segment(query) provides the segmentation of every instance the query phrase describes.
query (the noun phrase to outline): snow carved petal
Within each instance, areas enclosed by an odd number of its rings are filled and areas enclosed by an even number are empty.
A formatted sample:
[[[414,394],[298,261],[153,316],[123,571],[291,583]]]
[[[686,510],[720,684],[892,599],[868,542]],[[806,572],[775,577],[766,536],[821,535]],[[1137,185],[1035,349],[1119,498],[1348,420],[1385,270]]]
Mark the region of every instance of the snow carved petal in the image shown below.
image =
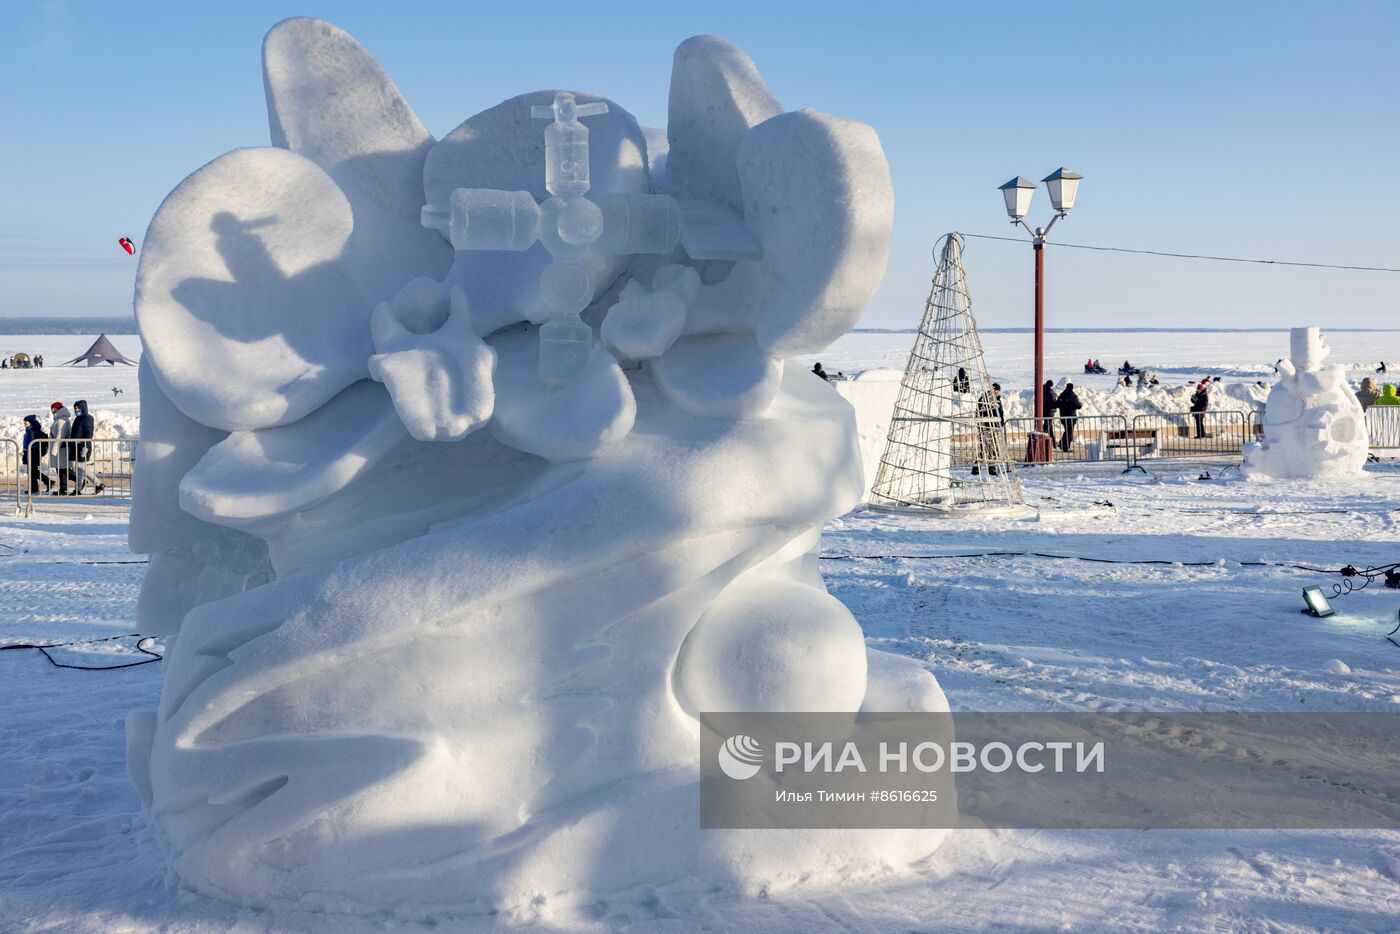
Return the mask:
[[[352,229],[351,207],[330,177],[311,161],[280,148],[253,148],[232,151],[193,173],[164,200],[147,231],[136,281],[135,309],[148,359],[163,390],[182,412],[204,425],[230,431],[283,425],[301,418],[365,375],[370,348],[368,321],[370,306],[347,272],[341,256]]]
[[[766,351],[781,357],[817,352],[851,327],[873,297],[883,277],[888,256],[893,216],[893,192],[886,161],[875,131],[866,124],[807,110],[781,114],[751,129],[740,148],[738,169],[744,193],[744,217],[763,247],[762,260],[738,262],[726,280],[701,290],[687,325],[688,332],[750,331]]]
[[[372,377],[386,386],[400,419],[413,437],[421,441],[458,441],[490,419],[494,401],[492,379],[496,354],[478,336],[470,324],[465,294],[454,286],[450,299],[441,285],[430,279],[418,279],[409,283],[389,302],[381,302],[374,311],[371,324],[376,352],[368,364]]]
[[[408,439],[385,390],[376,383],[365,379],[351,386],[309,417],[290,426],[235,432],[211,449],[180,483],[180,504],[184,510],[201,519],[234,528],[255,529],[306,508],[340,491]]]
[[[489,431],[504,444],[556,463],[586,460],[629,435],[636,415],[636,403],[628,379],[612,356],[596,348],[586,369],[564,387],[553,389],[544,387],[538,376],[538,352],[534,331],[501,335],[494,342],[498,355],[495,411]]]
[[[321,20],[299,17],[282,21],[269,32],[263,44],[263,69],[272,144],[310,158],[328,173],[348,199],[354,214],[354,229],[346,252],[354,259],[349,271],[371,302],[387,299],[407,280],[416,276],[442,278],[452,263],[451,249],[440,237],[420,224],[423,164],[434,141],[394,83],[367,50],[342,29]]]

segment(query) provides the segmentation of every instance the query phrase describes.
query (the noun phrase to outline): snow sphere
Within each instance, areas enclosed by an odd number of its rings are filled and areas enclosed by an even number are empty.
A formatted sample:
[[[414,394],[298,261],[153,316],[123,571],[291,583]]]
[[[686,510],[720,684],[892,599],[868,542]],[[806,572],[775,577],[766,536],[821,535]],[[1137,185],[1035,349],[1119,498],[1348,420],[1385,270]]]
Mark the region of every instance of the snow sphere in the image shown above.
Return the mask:
[[[730,586],[700,619],[682,647],[677,666],[676,685],[681,701],[694,711],[854,711],[860,708],[866,690],[866,654],[862,630],[844,605],[821,589],[789,581],[768,580]]]

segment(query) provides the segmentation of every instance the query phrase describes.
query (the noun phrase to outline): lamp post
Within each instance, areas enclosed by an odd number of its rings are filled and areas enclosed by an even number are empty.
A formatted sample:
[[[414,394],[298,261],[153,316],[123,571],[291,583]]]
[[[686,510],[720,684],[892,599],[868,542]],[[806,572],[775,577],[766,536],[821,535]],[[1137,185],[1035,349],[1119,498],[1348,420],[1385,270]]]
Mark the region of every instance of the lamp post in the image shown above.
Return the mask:
[[[1022,220],[1028,212],[1032,198],[1037,186],[1029,180],[1019,176],[1000,186],[1011,222],[1025,228],[1032,236],[1034,263],[1035,329],[1034,344],[1034,361],[1035,377],[1033,410],[1035,415],[1037,432],[1042,426],[1045,415],[1043,391],[1044,375],[1043,347],[1044,343],[1044,255],[1043,248],[1050,231],[1058,220],[1065,217],[1074,205],[1079,183],[1083,176],[1062,167],[1042,180],[1048,189],[1055,215],[1046,227],[1033,229]],[[1031,460],[1042,459],[1034,456]]]

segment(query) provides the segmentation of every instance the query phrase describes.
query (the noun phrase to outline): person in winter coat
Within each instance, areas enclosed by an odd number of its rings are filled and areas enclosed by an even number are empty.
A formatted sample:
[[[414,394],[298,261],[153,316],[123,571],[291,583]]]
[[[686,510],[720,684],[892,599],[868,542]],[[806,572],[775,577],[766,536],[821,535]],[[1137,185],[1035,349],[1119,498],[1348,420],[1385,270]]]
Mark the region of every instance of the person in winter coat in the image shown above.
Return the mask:
[[[1084,406],[1075,391],[1073,383],[1066,383],[1064,390],[1059,394],[1057,406],[1061,421],[1062,431],[1060,442],[1060,447],[1063,452],[1069,452],[1073,443],[1073,435],[1078,413]]]
[[[54,402],[51,406],[51,420],[48,433],[51,442],[48,446],[50,465],[57,471],[59,482],[58,495],[68,495],[68,482],[71,475],[71,452],[68,440],[71,434],[72,414],[62,402]]]
[[[1194,419],[1196,432],[1195,437],[1199,439],[1207,437],[1205,429],[1205,415],[1209,408],[1209,379],[1203,379],[1196,387],[1190,401],[1190,411]]]
[[[1055,391],[1053,380],[1046,380],[1041,389],[1043,417],[1040,430],[1050,435],[1052,448],[1055,443],[1054,430],[1054,419],[1058,409],[1058,395]]]
[[[46,455],[46,444],[34,444],[34,442],[44,442],[48,437],[41,425],[37,415],[31,414],[24,418],[25,429],[21,454],[21,463],[27,465],[28,469],[30,494],[39,493],[38,485],[42,481],[46,493],[50,486],[50,481],[41,468],[41,461]]]
[[[829,379],[828,375],[822,366],[821,362],[817,362],[812,369],[812,373],[818,376],[825,381]]]
[[[87,479],[86,474],[92,461],[92,440],[94,436],[94,420],[88,409],[86,400],[77,400],[74,405],[76,415],[72,423],[70,436],[73,440],[71,446],[70,455],[76,479],[74,495],[80,495]],[[102,485],[93,480],[96,494],[102,492]]]
[[[1385,383],[1382,392],[1372,405],[1379,406],[1391,406],[1400,405],[1400,397],[1397,396],[1395,384]]]
[[[966,394],[970,392],[970,379],[964,367],[959,367],[953,383],[953,392],[956,394]]]
[[[1001,459],[1005,444],[998,444],[998,440],[1004,440],[1005,417],[1000,385],[994,382],[990,388],[979,397],[977,406],[979,461],[989,462],[989,474],[994,476],[999,474],[997,462]],[[980,474],[980,465],[973,467],[972,474]]]
[[[1380,395],[1375,378],[1368,377],[1362,380],[1361,388],[1355,394],[1363,410],[1367,409],[1379,399]]]

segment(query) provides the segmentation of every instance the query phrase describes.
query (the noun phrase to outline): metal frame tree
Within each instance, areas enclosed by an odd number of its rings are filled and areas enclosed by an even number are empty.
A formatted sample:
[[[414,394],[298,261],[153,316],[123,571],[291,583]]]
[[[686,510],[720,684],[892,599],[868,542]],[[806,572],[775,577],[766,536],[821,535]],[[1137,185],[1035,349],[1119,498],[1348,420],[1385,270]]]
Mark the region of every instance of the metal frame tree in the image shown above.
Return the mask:
[[[1007,455],[1007,439],[985,364],[962,263],[962,238],[954,232],[945,237],[920,328],[905,369],[869,504],[876,508],[945,511],[1017,511],[1025,508],[1023,491]],[[969,456],[954,458],[955,447],[960,454],[969,449]]]

